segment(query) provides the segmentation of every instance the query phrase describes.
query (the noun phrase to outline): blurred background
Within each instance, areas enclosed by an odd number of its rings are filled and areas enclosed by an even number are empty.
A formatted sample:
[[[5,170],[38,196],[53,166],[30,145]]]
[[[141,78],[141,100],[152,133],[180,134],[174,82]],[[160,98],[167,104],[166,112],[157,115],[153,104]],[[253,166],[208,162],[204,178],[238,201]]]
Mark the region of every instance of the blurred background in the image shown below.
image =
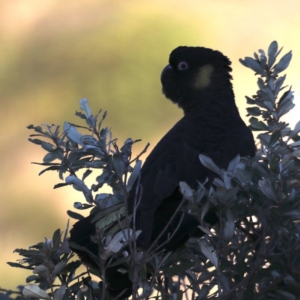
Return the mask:
[[[73,1],[45,0],[20,0],[8,1],[0,0],[0,99],[1,103],[0,144],[0,188],[1,192],[0,225],[0,288],[14,288],[19,284],[23,284],[30,272],[9,267],[5,262],[18,260],[18,256],[12,252],[16,248],[25,248],[48,237],[58,228],[64,230],[67,220],[66,210],[71,209],[74,201],[83,201],[83,197],[70,187],[54,190],[53,185],[60,182],[56,172],[50,172],[38,177],[41,167],[30,163],[41,162],[45,152],[26,140],[32,132],[25,128],[30,124],[39,125],[43,123],[62,125],[64,121],[81,122],[74,114],[79,108],[79,100],[84,97],[88,99],[94,114],[101,108],[109,112],[104,125],[112,128],[113,135],[121,143],[128,137],[143,140],[135,148],[137,153],[150,141],[149,153],[156,143],[181,116],[182,112],[161,94],[160,75],[162,69],[168,62],[169,52],[179,45],[202,46],[220,50],[232,60],[233,66],[234,88],[238,107],[243,118],[247,123],[245,95],[253,95],[256,91],[256,79],[251,71],[240,64],[237,59],[250,56],[260,48],[266,50],[273,40],[277,40],[280,47],[284,46],[283,54],[292,49],[293,57],[286,83],[292,85],[295,92],[300,90],[299,66],[300,62],[300,20],[299,16],[300,4],[298,0],[275,1],[213,0],[147,0],[143,1],[97,0]],[[294,125],[298,117],[298,98],[296,93],[296,108],[289,114],[288,121]]]

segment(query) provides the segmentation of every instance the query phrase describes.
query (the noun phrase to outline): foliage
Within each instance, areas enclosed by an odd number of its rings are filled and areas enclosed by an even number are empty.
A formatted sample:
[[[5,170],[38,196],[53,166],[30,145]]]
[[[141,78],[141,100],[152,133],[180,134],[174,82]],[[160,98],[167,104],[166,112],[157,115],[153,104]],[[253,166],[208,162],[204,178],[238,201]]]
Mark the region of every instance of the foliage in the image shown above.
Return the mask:
[[[190,239],[185,247],[171,253],[150,249],[143,254],[136,249],[135,240],[139,233],[133,228],[128,230],[131,217],[126,210],[126,197],[134,181],[138,179],[141,164],[140,155],[131,159],[132,145],[136,142],[128,138],[120,149],[107,127],[101,128],[106,112],[98,122],[99,114],[92,115],[86,99],[80,101],[81,111],[75,114],[86,122],[86,127],[65,123],[62,134],[58,126],[28,126],[37,133],[31,136],[30,141],[43,147],[47,152],[41,164],[46,167],[40,174],[50,170],[57,171],[61,180],[66,174],[65,183],[56,184],[56,188],[70,184],[84,195],[85,203],[75,202],[74,207],[78,210],[102,208],[97,218],[97,234],[93,239],[99,246],[99,257],[90,255],[99,268],[89,268],[84,274],[74,275],[81,262],[72,260],[74,255],[67,246],[68,226],[63,237],[59,230],[55,232],[52,239],[26,249],[15,250],[24,258],[18,263],[9,263],[13,266],[33,270],[33,275],[28,276],[23,291],[24,296],[59,300],[69,298],[108,299],[105,289],[105,271],[108,267],[121,262],[133,282],[133,299],[148,299],[153,289],[156,299],[242,299],[298,299],[300,295],[300,243],[299,239],[300,201],[300,167],[299,163],[300,149],[300,121],[293,130],[280,118],[294,107],[292,90],[283,86],[286,76],[279,76],[288,66],[292,56],[290,51],[275,64],[279,54],[277,42],[271,42],[267,54],[262,50],[252,58],[247,56],[241,63],[259,75],[258,82],[259,91],[252,97],[245,97],[249,105],[250,129],[263,132],[258,135],[257,155],[252,159],[236,157],[229,165],[227,170],[220,170],[208,156],[200,155],[201,163],[216,173],[216,177],[209,191],[199,182],[199,190],[193,191],[186,183],[180,183],[181,190],[190,207],[186,213],[193,213],[199,220],[201,229],[207,234],[201,239]],[[213,228],[209,228],[202,219],[210,207],[214,207],[219,217],[219,224]],[[89,188],[85,181],[93,172],[97,173],[96,182]],[[112,194],[98,193],[105,183],[112,188]],[[69,216],[78,219],[82,218],[81,214],[69,210]],[[104,283],[99,285],[91,279],[91,273],[98,277]],[[78,130],[86,130],[89,134],[82,134]],[[129,247],[129,252],[124,250],[125,245]]]

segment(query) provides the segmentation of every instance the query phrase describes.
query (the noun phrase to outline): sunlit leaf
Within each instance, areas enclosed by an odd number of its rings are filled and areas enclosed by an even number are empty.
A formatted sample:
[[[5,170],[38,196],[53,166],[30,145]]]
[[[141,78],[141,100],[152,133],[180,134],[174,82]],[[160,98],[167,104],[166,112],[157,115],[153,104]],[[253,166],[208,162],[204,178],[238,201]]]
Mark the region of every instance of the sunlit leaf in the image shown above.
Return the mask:
[[[180,191],[184,197],[186,197],[188,199],[192,197],[193,195],[193,190],[189,187],[187,183],[183,182],[179,182]]]
[[[86,98],[82,98],[84,99],[81,99],[79,103],[80,103],[80,109],[84,111],[87,118],[89,118],[91,115],[91,111],[89,107],[88,100]]]
[[[218,267],[218,258],[216,254],[215,250],[212,245],[208,244],[208,242],[204,240],[202,240],[198,243],[200,243],[200,247],[202,252],[210,261],[217,269]]]
[[[32,284],[27,284],[29,285],[25,285],[22,292],[24,296],[30,298],[30,297],[37,298],[47,299],[51,299],[45,291],[40,288],[36,285]]]
[[[200,153],[199,157],[202,164],[209,169],[213,171],[217,174],[221,176],[222,175],[220,169],[212,160],[212,159],[205,155],[201,154]]]
[[[65,122],[64,125],[64,130],[66,133],[69,139],[78,144],[82,143],[81,142],[81,136],[82,136],[77,130],[74,126],[71,125],[67,122]]]

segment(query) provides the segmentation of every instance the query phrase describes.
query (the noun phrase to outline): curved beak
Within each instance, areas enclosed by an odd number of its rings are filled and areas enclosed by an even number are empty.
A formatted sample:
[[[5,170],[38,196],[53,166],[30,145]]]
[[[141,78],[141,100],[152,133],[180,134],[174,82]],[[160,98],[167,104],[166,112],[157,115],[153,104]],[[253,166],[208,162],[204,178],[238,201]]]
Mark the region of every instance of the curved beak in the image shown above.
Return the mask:
[[[172,66],[171,65],[167,65],[163,70],[161,74],[161,77],[160,77],[162,84],[164,79],[165,78],[167,73],[171,70],[173,70]]]

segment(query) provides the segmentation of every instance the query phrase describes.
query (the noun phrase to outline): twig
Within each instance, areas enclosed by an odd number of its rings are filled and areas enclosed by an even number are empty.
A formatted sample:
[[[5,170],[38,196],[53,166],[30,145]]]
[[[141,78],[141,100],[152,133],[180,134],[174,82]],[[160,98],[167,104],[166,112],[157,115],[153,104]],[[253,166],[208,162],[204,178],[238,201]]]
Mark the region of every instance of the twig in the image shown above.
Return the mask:
[[[158,241],[163,235],[171,224],[175,217],[182,207],[185,202],[185,198],[184,196],[177,208],[168,222],[162,231],[157,237],[153,243],[150,246],[145,254],[145,255],[149,255],[151,254],[150,252],[156,245]],[[178,229],[182,221],[184,214],[182,214],[182,216],[178,225],[171,235],[172,238]],[[155,249],[156,251],[158,248],[162,248],[165,244],[167,244],[171,238],[168,239],[168,240]]]
[[[228,296],[233,292],[237,290],[240,287],[247,286],[247,284],[249,281],[254,275],[257,269],[261,264],[261,260],[262,261],[264,257],[261,257],[262,251],[265,246],[265,244],[266,243],[262,242],[256,254],[256,257],[252,268],[244,278],[236,285],[224,294],[220,295],[219,300],[225,299]],[[254,244],[257,244],[265,239],[265,228],[264,228],[260,237],[261,238],[258,238]]]
[[[147,143],[145,147],[142,152],[138,155],[137,156],[137,157],[130,161],[129,164],[130,164],[135,161],[139,159],[140,157],[141,156],[145,153],[150,145],[150,143]]]

